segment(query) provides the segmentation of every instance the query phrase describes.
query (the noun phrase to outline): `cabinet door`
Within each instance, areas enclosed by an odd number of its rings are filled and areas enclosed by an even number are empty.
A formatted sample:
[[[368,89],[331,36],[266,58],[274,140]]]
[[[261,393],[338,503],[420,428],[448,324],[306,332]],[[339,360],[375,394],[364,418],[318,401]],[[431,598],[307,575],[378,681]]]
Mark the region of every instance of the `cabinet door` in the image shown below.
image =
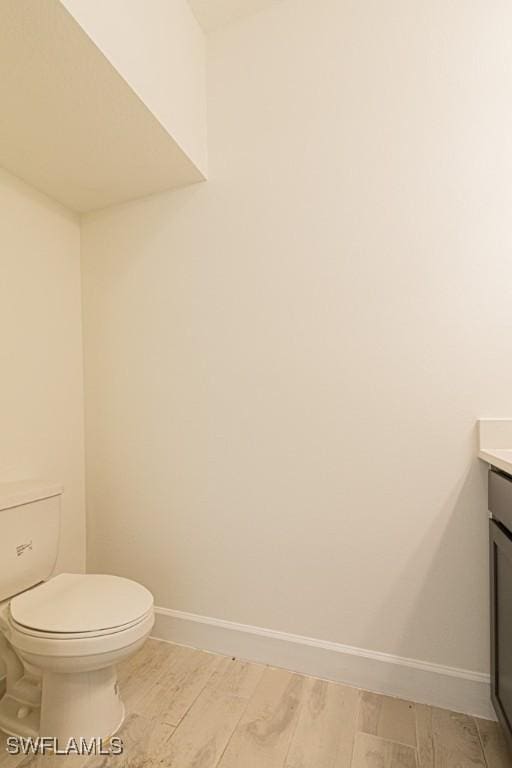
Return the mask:
[[[488,509],[492,514],[493,518],[503,524],[504,528],[512,531],[512,479],[504,474],[491,468],[488,475]]]
[[[491,610],[492,698],[498,716],[502,725],[510,738],[512,734],[512,539],[508,534],[505,529],[492,520],[490,524],[491,570]]]

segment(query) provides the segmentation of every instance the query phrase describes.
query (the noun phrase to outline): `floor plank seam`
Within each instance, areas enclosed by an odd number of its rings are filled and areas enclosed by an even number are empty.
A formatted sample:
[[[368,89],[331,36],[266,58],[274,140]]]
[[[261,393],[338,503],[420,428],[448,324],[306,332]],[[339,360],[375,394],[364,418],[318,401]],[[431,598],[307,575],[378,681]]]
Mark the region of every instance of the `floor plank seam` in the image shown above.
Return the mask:
[[[175,729],[171,736],[171,740],[172,739],[177,730],[198,699],[200,698],[215,672],[215,668],[213,668],[210,674],[206,680],[203,686],[200,690],[197,695],[190,704],[185,711],[179,720],[178,724],[172,723],[167,723]],[[193,674],[194,672],[190,673]]]
[[[391,744],[395,744],[399,746],[404,747],[408,749],[412,749],[417,750],[417,745],[408,744],[408,743],[398,740],[394,738],[392,739],[375,734],[369,733],[365,731],[361,730],[357,730],[355,734],[362,734],[375,737],[381,739],[381,740]]]
[[[492,768],[489,763],[487,759],[486,751],[484,747],[480,728],[476,719],[473,717],[473,721],[475,725],[476,729],[481,750],[486,768]]]
[[[220,754],[219,758],[211,768],[217,768],[217,766],[220,766],[224,756],[230,744],[234,734],[238,728],[247,710],[252,697],[257,689],[260,683],[256,687],[251,696],[245,699],[245,706],[242,710],[240,716],[236,722],[232,731],[223,749]]]
[[[288,764],[288,759],[293,742],[298,728],[303,707],[305,706],[306,695],[305,694],[305,685],[303,685],[301,695],[301,700],[295,716],[296,720],[288,745],[284,759],[283,764],[284,768],[287,768]],[[306,676],[302,676],[306,682],[307,678]]]
[[[352,724],[352,746],[350,758],[350,768],[352,767],[354,760],[354,756],[356,743],[357,729],[357,725],[359,717],[359,712],[361,704],[362,693],[362,689],[358,689],[359,692],[357,701],[357,705],[354,709]]]

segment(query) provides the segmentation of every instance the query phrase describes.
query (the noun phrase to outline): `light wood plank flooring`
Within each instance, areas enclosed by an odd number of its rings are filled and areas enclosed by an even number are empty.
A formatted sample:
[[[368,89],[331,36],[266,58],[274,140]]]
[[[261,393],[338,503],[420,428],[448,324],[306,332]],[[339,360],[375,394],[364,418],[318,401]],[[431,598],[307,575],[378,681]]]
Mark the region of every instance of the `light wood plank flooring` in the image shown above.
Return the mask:
[[[512,758],[507,751],[497,724],[440,709],[379,695],[281,670],[207,653],[184,647],[151,640],[119,669],[119,681],[127,709],[127,717],[119,735],[124,741],[124,755],[108,757],[10,756],[5,751],[5,739],[0,738],[0,768],[35,768],[67,765],[80,768],[512,768]]]

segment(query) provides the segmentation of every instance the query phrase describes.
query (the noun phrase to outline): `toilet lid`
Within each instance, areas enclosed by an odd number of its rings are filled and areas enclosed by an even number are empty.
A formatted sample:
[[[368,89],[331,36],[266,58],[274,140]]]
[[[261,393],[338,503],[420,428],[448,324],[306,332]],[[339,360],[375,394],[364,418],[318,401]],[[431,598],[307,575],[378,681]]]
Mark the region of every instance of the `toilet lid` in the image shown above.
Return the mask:
[[[110,575],[82,574],[60,574],[41,585],[19,595],[11,600],[10,605],[11,616],[16,623],[37,631],[52,633],[96,632],[118,628],[135,621],[144,616],[153,606],[153,595],[143,586],[131,580]]]

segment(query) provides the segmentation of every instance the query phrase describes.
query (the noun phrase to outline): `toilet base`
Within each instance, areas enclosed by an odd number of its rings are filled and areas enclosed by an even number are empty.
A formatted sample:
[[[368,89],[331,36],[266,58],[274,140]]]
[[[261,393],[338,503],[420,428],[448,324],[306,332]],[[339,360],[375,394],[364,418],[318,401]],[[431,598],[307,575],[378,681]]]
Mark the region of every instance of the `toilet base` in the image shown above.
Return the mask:
[[[38,736],[40,717],[40,712],[39,707],[28,707],[15,696],[5,693],[0,700],[0,730],[6,734],[20,738],[35,738]],[[20,718],[20,711],[22,715]]]
[[[73,739],[78,740],[105,739],[113,735],[119,728],[124,720],[125,710],[119,692],[116,669],[113,665],[102,669],[73,673],[58,673],[51,671],[43,671],[40,735],[55,738],[63,745]]]

